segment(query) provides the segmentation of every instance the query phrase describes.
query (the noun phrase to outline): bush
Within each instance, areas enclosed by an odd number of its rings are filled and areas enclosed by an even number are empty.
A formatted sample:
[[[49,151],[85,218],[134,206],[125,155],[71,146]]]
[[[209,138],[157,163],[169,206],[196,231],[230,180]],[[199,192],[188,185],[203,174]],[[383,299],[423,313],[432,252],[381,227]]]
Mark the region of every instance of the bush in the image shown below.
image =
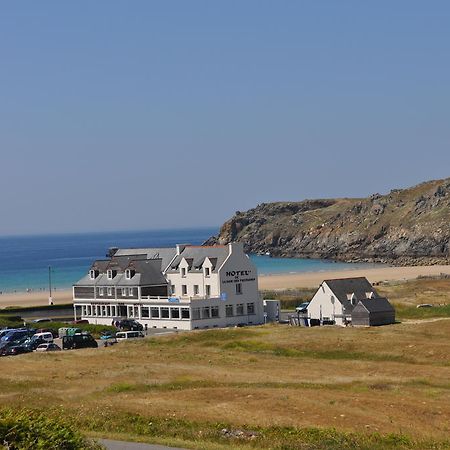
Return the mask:
[[[7,449],[14,450],[18,449],[25,450],[62,450],[101,449],[99,445],[89,441],[64,420],[58,417],[48,417],[43,414],[23,409],[24,410],[14,411],[10,409],[0,410],[0,440]]]

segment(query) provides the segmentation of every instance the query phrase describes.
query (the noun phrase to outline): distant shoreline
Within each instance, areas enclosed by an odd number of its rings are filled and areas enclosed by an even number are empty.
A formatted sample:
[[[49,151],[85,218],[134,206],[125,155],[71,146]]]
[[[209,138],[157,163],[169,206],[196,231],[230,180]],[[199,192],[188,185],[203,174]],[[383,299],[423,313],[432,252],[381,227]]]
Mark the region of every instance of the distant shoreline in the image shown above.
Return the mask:
[[[280,290],[300,288],[316,288],[324,279],[358,277],[367,277],[370,282],[375,283],[386,281],[403,281],[413,279],[422,276],[438,276],[442,274],[450,275],[450,265],[437,265],[433,266],[408,266],[396,267],[388,266],[376,268],[363,268],[344,270],[313,272],[290,274],[258,275],[259,290]],[[0,296],[0,308],[12,307],[39,306],[48,305],[48,291],[34,291],[30,292],[4,293]],[[66,304],[72,302],[72,289],[59,289],[53,292],[53,304]]]

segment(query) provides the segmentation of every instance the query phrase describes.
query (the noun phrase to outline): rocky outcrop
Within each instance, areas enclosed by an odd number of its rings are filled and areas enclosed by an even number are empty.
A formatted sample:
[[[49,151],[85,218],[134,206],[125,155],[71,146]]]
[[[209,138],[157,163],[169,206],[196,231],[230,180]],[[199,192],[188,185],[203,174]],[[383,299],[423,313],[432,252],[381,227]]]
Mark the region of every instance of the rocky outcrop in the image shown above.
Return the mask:
[[[340,199],[308,200],[297,202],[264,203],[246,212],[237,211],[234,217],[223,225],[218,235],[208,239],[207,244],[219,243],[223,244],[233,241],[242,241],[247,252],[262,254],[269,253],[274,256],[292,257],[323,258],[346,261],[371,261],[394,262],[401,265],[450,263],[450,177],[449,179],[426,182],[408,189],[396,189],[385,195],[375,194],[368,198],[356,199]]]

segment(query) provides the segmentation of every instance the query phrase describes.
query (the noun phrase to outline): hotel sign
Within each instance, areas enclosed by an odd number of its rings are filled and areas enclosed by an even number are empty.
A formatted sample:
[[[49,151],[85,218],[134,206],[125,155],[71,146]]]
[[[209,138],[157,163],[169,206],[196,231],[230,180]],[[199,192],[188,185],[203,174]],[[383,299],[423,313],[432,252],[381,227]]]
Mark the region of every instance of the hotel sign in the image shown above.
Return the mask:
[[[255,281],[256,279],[252,274],[252,270],[233,270],[231,271],[226,271],[225,274],[226,279],[222,281],[222,284],[248,282]]]

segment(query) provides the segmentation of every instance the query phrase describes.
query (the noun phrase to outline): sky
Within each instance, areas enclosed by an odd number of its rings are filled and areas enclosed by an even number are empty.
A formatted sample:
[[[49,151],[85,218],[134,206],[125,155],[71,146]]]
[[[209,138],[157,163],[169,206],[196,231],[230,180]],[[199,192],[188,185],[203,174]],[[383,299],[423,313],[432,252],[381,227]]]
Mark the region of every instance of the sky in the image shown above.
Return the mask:
[[[29,1],[0,3],[0,235],[218,226],[239,210],[246,210],[263,202],[332,197],[360,197],[450,175],[450,2],[437,0],[430,2],[409,0],[365,2],[345,0],[297,1],[234,0],[220,1],[80,0],[75,2]]]

